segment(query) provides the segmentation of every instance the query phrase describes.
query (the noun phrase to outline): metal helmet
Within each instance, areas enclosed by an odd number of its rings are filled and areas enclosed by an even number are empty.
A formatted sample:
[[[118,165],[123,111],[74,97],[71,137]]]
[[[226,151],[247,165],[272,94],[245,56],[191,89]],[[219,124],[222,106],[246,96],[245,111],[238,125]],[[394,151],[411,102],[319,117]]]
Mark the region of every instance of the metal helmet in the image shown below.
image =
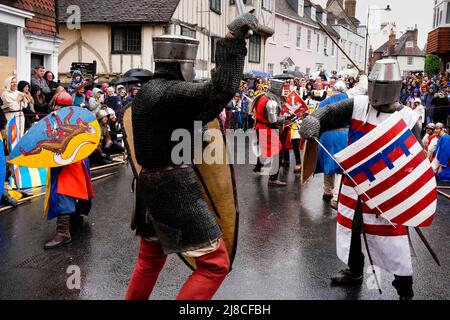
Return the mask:
[[[269,91],[278,97],[281,97],[283,93],[283,89],[285,82],[280,80],[272,79],[270,82],[270,87]]]
[[[165,35],[166,36],[154,37],[153,40],[153,50],[155,63],[179,63],[182,75],[185,80],[190,82],[194,80],[195,76],[194,64],[196,60],[199,45],[199,41],[195,39],[183,36]]]
[[[371,105],[376,108],[378,106],[389,105],[399,101],[402,85],[402,78],[400,72],[400,68],[397,60],[391,59],[384,59],[376,62],[368,79],[369,83],[368,90],[369,100]]]

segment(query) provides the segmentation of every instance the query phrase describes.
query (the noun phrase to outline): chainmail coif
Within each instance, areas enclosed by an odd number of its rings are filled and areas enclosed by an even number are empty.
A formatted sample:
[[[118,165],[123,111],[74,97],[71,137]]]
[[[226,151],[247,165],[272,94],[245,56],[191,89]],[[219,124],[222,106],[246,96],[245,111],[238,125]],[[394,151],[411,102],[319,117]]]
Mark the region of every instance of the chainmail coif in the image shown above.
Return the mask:
[[[177,80],[155,79],[147,83],[136,97],[133,103],[133,123],[137,161],[141,166],[163,165],[172,164],[171,155],[174,146],[179,143],[171,141],[173,131],[177,129],[186,129],[193,134],[194,121],[202,121],[206,123],[217,117],[238,90],[242,76],[247,49],[245,40],[241,37],[221,39],[217,44],[216,57],[216,67],[212,72],[212,81],[205,83],[193,83]]]

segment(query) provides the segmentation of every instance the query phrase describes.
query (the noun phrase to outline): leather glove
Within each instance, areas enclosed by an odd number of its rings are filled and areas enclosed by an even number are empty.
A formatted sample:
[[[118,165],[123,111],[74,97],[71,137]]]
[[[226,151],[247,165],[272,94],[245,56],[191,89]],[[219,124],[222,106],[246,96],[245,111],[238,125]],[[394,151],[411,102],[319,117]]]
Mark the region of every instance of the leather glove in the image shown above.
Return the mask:
[[[228,25],[231,35],[237,38],[244,39],[251,35],[250,31],[256,32],[259,24],[258,20],[254,14],[250,13],[246,13],[239,16]]]
[[[321,127],[320,122],[317,118],[310,116],[309,116],[304,119],[300,129],[300,134],[302,138],[310,140],[313,139],[319,139],[320,137],[320,133]]]

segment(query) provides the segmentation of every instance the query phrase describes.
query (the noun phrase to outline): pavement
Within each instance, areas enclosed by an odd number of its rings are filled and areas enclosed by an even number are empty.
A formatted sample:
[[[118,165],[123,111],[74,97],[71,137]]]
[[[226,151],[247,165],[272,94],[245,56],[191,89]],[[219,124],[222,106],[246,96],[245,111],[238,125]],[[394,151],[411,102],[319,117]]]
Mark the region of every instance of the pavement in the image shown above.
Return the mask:
[[[242,165],[236,167],[240,211],[239,244],[233,269],[214,299],[221,300],[395,300],[399,298],[391,284],[394,275],[382,272],[381,277],[382,296],[374,287],[371,273],[367,274],[362,285],[350,288],[332,287],[329,278],[336,272],[345,267],[336,256],[335,242],[336,214],[322,199],[323,176],[318,175],[305,187],[300,186],[299,177],[292,173],[293,169],[283,171],[282,175],[288,182],[288,188],[268,189],[267,178],[253,173],[252,166]],[[131,195],[132,172],[129,167],[124,166],[104,172],[118,171],[116,175],[93,183],[96,195],[93,209],[88,221],[74,232],[72,243],[55,251],[45,252],[43,248],[44,243],[53,236],[55,225],[42,219],[43,205],[42,198],[0,215],[0,299],[79,300],[120,300],[124,298],[137,256],[139,240],[130,229]],[[437,215],[433,227],[423,230],[441,260],[442,267],[437,266],[417,236],[413,233],[413,241],[417,256],[413,258],[415,299],[450,299],[450,201],[440,196]],[[151,299],[160,300],[173,300],[191,272],[177,256],[171,256],[159,280]],[[68,289],[69,271],[79,270],[81,275],[80,289]]]

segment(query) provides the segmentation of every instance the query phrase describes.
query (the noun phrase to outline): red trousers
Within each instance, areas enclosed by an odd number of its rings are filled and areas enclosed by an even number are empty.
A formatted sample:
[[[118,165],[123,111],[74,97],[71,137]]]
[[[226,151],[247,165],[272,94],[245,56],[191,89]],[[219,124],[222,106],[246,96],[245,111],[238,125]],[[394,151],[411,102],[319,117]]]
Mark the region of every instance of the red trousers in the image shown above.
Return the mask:
[[[221,239],[219,248],[213,252],[196,259],[197,269],[189,278],[184,285],[177,296],[177,300],[211,300],[219,288],[229,272],[230,264],[229,257],[223,239]],[[125,299],[128,300],[148,300],[154,288],[160,273],[164,266],[167,259],[167,255],[165,255],[159,242],[148,242],[142,239],[138,259]]]

